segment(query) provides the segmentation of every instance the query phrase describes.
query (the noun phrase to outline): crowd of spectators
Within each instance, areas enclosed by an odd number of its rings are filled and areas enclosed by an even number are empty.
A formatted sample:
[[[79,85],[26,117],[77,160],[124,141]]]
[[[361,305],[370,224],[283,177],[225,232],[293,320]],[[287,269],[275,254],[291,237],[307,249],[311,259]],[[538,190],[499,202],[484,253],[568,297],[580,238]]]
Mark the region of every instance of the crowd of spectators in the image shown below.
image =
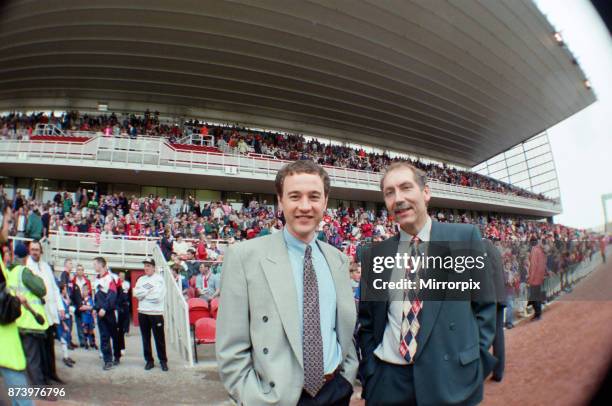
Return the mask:
[[[66,191],[58,192],[51,201],[43,202],[32,200],[17,191],[12,203],[14,211],[14,233],[19,236],[38,239],[50,232],[64,233],[71,232],[99,234],[103,238],[123,237],[129,239],[148,237],[158,237],[163,251],[168,260],[173,251],[182,256],[187,255],[188,248],[195,248],[200,258],[205,256],[204,247],[197,248],[200,243],[210,248],[212,240],[239,241],[280,231],[284,223],[283,213],[265,201],[259,202],[254,199],[247,204],[232,204],[226,200],[200,204],[192,195],[183,200],[150,195],[146,197],[127,196],[123,193],[99,196],[82,189],[73,194]],[[435,221],[476,224],[480,229],[483,236],[492,240],[526,242],[533,240],[572,241],[588,240],[590,236],[588,232],[542,221],[493,213],[483,213],[473,216],[468,212],[456,212],[431,207],[430,214]],[[396,230],[393,220],[384,209],[380,210],[348,207],[341,207],[336,209],[328,209],[321,223],[319,237],[354,257],[361,243],[384,240],[395,234]],[[0,185],[0,195],[4,194]]]
[[[183,128],[198,135],[198,143],[210,143],[221,152],[231,154],[257,154],[274,159],[292,160],[310,159],[322,165],[376,172],[381,172],[392,162],[399,158],[392,158],[385,153],[377,153],[342,145],[327,144],[318,139],[307,139],[302,135],[248,130],[247,128],[214,126],[197,120],[189,120],[180,125],[160,123],[159,112],[151,113],[148,109],[143,115],[123,114],[119,116],[115,114],[92,116],[74,111],[57,116],[39,113],[30,115],[12,114],[0,118],[0,127],[4,138],[14,138],[19,130],[27,129],[30,134],[37,124],[53,124],[64,132],[77,131],[87,131],[98,132],[108,136],[116,136],[126,134],[133,138],[139,135],[165,137],[172,143],[187,142]],[[417,160],[404,158],[427,173],[429,177],[445,183],[470,187],[542,200],[551,200],[546,197],[477,173],[452,167],[445,164],[427,163]]]
[[[151,195],[145,197],[127,196],[123,193],[98,196],[81,188],[77,193],[57,192],[52,201],[42,202],[33,200],[17,192],[10,204],[14,211],[13,234],[37,240],[50,233],[87,233],[90,238],[116,238],[137,239],[147,237],[156,238],[176,280],[186,297],[200,297],[210,301],[220,294],[218,283],[223,260],[224,245],[281,231],[285,221],[282,213],[264,201],[260,202],[254,199],[247,204],[238,204],[220,201],[201,204],[190,195],[184,201],[174,197],[167,199]],[[581,262],[588,261],[600,250],[604,254],[606,242],[594,233],[544,221],[492,213],[478,213],[435,208],[429,208],[432,221],[473,224],[478,227],[484,237],[494,241],[502,253],[504,268],[504,278],[508,303],[525,307],[520,298],[527,293],[529,273],[529,255],[535,242],[540,244],[546,256],[546,277],[553,275],[560,277],[561,291],[571,289],[570,272]],[[327,210],[321,222],[317,238],[333,245],[347,254],[351,261],[351,277],[356,288],[360,273],[359,266],[363,244],[385,240],[397,233],[396,225],[385,209],[378,210],[348,207]],[[549,300],[559,290],[547,290]],[[0,199],[7,199],[0,184]]]

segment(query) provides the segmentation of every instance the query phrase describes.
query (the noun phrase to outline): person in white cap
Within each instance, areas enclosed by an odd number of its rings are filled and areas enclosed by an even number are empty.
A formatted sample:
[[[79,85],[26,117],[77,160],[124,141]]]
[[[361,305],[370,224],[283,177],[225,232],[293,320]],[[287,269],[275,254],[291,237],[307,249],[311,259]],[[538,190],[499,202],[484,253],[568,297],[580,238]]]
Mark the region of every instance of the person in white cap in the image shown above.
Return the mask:
[[[154,366],[151,345],[151,331],[153,334],[156,348],[162,371],[168,371],[165,343],[164,326],[164,319],[163,315],[164,309],[166,289],[164,279],[160,274],[156,272],[155,262],[152,258],[148,258],[143,261],[145,273],[138,279],[132,292],[139,302],[138,307],[138,318],[142,337],[144,357],[146,363],[145,370],[151,370]]]

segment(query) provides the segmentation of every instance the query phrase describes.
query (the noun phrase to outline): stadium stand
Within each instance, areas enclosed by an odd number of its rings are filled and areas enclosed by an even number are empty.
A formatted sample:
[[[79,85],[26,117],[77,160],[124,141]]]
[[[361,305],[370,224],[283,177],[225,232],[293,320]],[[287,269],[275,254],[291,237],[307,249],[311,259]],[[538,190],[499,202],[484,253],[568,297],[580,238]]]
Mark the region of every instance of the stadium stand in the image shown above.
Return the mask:
[[[125,135],[133,138],[139,136],[162,137],[167,138],[173,150],[201,153],[219,152],[229,154],[241,154],[266,159],[296,160],[301,159],[311,159],[322,165],[376,172],[384,171],[385,167],[398,158],[392,158],[385,153],[366,152],[363,148],[357,149],[339,145],[326,144],[318,139],[307,139],[301,135],[249,130],[245,128],[225,126],[214,126],[195,120],[186,121],[182,126],[161,124],[158,112],[151,114],[147,109],[143,115],[125,114],[120,117],[115,114],[92,116],[75,112],[49,117],[42,113],[28,115],[12,114],[0,118],[1,134],[4,139],[15,139],[26,132],[31,140],[44,141],[63,141],[67,139],[63,136],[52,134],[37,135],[32,129],[42,126],[51,126],[66,134],[98,133],[107,136],[118,136]],[[401,158],[409,161],[415,166],[425,171],[429,177],[445,183],[470,187],[541,200],[552,200],[541,194],[536,194],[480,174],[442,164],[422,162],[418,159],[411,159],[407,157]],[[75,135],[69,139],[74,142],[85,142],[89,138],[79,135]],[[195,128],[200,136],[196,145],[192,136]],[[184,128],[189,129],[186,137],[182,137]]]

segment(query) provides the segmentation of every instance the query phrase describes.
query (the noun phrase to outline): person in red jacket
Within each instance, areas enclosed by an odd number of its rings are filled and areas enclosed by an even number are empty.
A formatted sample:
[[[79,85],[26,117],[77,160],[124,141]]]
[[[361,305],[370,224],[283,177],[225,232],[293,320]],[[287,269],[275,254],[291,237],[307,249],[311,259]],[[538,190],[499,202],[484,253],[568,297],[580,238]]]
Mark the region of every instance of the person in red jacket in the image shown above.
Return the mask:
[[[373,228],[372,224],[368,221],[365,221],[361,226],[362,237],[365,238],[371,238],[373,233]]]
[[[200,238],[198,243],[196,247],[196,257],[198,261],[203,261],[207,259],[208,258],[207,247],[207,246],[204,235],[200,235]]]
[[[533,239],[531,240],[532,248],[529,257],[528,283],[530,287],[528,307],[530,305],[534,307],[535,314],[532,320],[536,321],[541,319],[542,309],[542,299],[543,294],[542,289],[542,285],[546,275],[546,255],[541,245],[538,240]]]

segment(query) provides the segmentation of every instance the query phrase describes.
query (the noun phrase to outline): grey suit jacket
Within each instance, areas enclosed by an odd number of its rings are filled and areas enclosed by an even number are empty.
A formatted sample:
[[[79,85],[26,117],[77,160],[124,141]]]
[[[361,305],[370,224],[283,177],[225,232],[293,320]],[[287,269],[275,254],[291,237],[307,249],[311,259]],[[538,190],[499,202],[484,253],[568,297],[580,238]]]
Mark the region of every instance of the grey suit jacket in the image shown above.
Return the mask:
[[[302,338],[299,333],[299,320],[297,295],[286,244],[282,232],[240,243],[227,249],[224,259],[221,281],[221,293],[217,323],[216,350],[220,377],[231,397],[241,405],[296,405],[303,389],[303,363]],[[358,365],[353,338],[356,316],[346,256],[331,245],[318,241],[332,273],[337,297],[336,331],[342,353],[341,375],[352,384],[356,376]]]

